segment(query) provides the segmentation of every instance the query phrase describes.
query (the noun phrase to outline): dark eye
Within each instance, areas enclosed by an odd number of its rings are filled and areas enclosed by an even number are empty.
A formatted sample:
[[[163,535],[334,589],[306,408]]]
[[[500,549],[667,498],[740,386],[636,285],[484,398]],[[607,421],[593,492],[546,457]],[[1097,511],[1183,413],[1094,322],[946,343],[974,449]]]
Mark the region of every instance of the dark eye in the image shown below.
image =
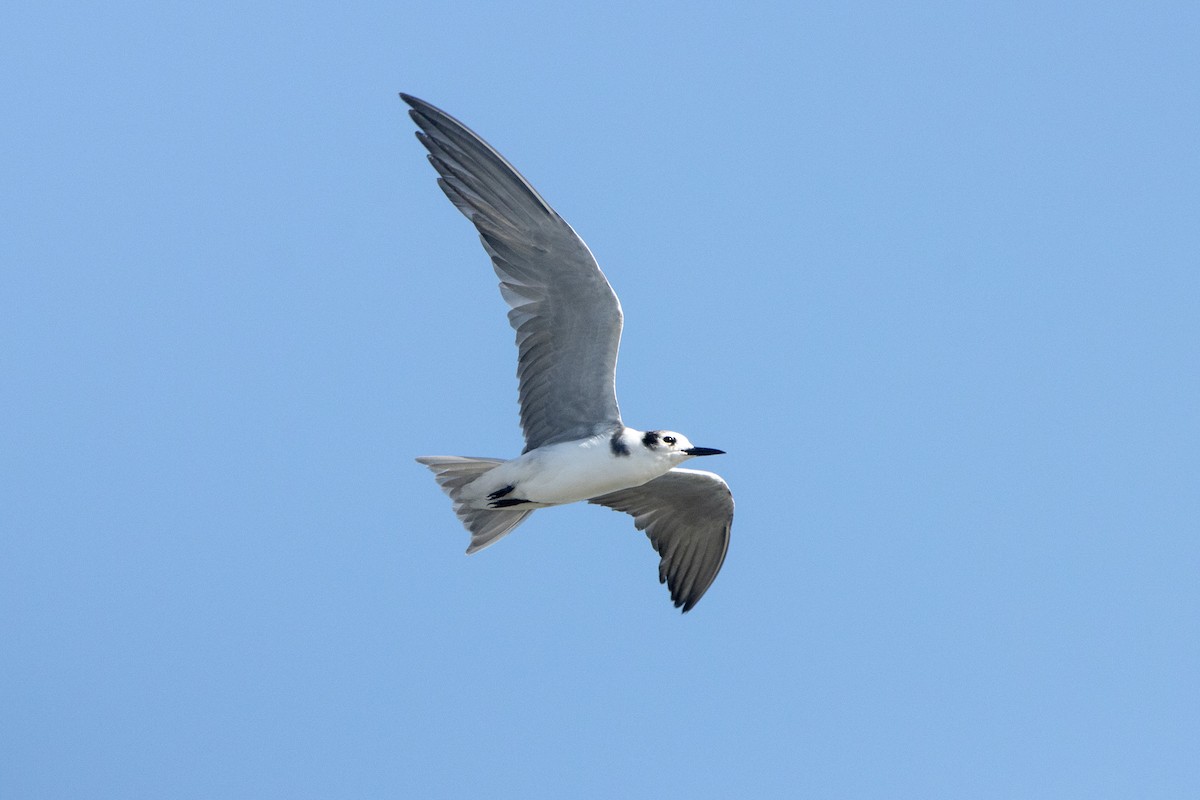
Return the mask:
[[[666,436],[662,438],[664,442],[669,445],[672,445],[676,444],[676,437],[670,436]]]

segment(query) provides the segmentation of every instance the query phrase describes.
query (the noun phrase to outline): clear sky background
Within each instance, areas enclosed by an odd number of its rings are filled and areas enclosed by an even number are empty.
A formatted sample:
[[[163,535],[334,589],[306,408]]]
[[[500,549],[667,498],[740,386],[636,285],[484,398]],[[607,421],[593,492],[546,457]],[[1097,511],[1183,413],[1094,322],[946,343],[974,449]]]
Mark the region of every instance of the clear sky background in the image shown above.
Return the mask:
[[[1039,3],[748,3],[732,11],[694,3],[28,3],[9,6],[0,21],[0,371],[0,797],[17,798],[773,797],[868,798],[1186,798],[1200,796],[1200,12],[1196,3]],[[490,266],[471,227],[441,195],[396,93],[405,90],[456,114],[502,151],[591,245],[627,312],[617,387],[628,424],[676,429],[729,455],[705,461],[730,482],[738,507],[725,569],[695,611],[681,617],[657,581],[657,556],[628,518],[594,506],[543,510],[500,544],[468,559],[466,536],[417,454],[512,456],[520,451],[513,342]]]

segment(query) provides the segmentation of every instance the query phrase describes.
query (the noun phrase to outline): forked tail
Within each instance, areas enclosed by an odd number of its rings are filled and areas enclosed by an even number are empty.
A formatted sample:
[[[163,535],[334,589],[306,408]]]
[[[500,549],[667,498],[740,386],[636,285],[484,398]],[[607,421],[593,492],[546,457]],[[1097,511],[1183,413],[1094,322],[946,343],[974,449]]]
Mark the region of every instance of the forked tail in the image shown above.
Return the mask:
[[[531,513],[532,509],[516,511],[473,508],[463,502],[460,495],[463,488],[482,475],[504,462],[496,459],[444,456],[428,456],[415,459],[432,470],[438,483],[453,502],[454,511],[471,535],[471,542],[466,552],[470,554],[488,546],[514,529]]]

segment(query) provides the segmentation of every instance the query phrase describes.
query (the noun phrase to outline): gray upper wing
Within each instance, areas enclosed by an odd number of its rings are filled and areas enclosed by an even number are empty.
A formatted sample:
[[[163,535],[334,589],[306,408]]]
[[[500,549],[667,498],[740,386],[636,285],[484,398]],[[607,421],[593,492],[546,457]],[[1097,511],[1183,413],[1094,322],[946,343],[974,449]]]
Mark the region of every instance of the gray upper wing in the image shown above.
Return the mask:
[[[589,502],[606,506],[632,515],[637,529],[645,530],[660,558],[659,581],[667,583],[674,604],[686,613],[701,599],[721,569],[728,548],[734,508],[732,494],[723,479],[712,472],[675,468],[646,484],[593,498]]]
[[[399,95],[413,109],[408,113],[420,128],[416,135],[429,152],[429,160],[440,175],[438,184],[453,203],[476,227],[500,280],[501,293],[510,307],[508,318],[516,333],[521,420],[528,451],[547,444],[586,437],[622,425],[615,392],[615,370],[623,318],[619,301],[584,242],[505,159],[465,125],[435,107],[407,94]]]

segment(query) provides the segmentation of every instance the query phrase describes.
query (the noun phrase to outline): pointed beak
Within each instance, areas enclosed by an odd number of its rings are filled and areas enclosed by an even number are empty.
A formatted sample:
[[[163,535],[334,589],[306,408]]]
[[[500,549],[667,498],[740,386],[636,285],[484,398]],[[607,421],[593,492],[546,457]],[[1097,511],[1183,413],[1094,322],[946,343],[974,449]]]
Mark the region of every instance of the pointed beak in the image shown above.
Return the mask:
[[[689,456],[707,456],[725,454],[725,451],[713,448],[699,447],[693,447],[682,450],[683,453]]]

